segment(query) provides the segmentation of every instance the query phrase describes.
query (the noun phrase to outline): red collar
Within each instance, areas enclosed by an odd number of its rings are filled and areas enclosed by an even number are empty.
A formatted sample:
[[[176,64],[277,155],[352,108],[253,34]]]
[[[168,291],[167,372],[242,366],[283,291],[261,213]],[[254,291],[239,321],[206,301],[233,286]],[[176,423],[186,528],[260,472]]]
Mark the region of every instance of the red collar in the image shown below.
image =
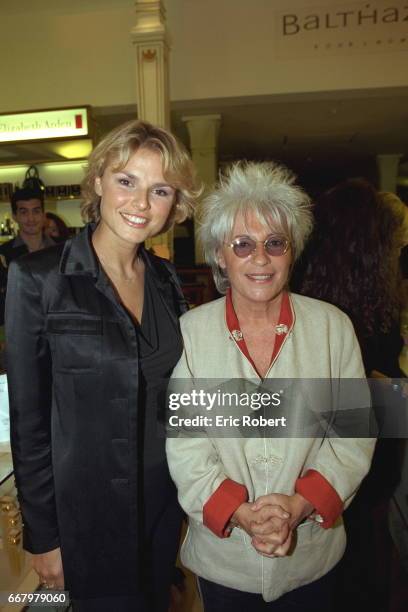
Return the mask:
[[[288,292],[283,292],[279,317],[276,327],[276,335],[270,363],[271,366],[277,357],[284,342],[292,328],[294,321],[294,317]],[[235,342],[242,353],[250,362],[255,370],[257,371],[250,355],[240,328],[240,324],[233,305],[230,288],[226,295],[226,320],[227,326],[232,338]]]

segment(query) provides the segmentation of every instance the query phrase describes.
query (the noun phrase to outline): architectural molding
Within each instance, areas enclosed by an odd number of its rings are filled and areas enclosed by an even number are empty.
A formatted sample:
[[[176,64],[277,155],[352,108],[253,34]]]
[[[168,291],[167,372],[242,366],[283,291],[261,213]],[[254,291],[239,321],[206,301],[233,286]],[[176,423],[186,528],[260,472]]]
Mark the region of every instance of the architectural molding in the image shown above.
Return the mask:
[[[136,22],[130,32],[136,55],[136,90],[138,118],[168,129],[170,125],[169,74],[168,60],[169,48],[166,27],[166,13],[162,0],[137,0],[135,4]],[[148,240],[146,246],[154,248],[158,255],[171,257],[173,253],[173,231]]]

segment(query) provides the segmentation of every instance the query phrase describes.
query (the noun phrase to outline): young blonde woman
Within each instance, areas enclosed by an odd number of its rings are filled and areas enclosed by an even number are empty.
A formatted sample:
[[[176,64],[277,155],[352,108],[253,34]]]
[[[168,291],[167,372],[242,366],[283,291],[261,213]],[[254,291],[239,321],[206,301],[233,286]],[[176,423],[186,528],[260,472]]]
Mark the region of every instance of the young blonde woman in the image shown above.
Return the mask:
[[[83,184],[84,212],[91,223],[75,238],[50,250],[22,258],[11,266],[7,304],[7,356],[11,413],[11,437],[16,479],[24,524],[24,545],[33,555],[35,568],[46,587],[69,589],[76,610],[166,612],[179,535],[180,511],[167,467],[163,438],[158,433],[163,385],[183,351],[177,318],[185,306],[172,266],[146,251],[142,243],[190,215],[197,192],[192,164],[186,152],[169,132],[141,121],[133,121],[116,129],[100,142],[91,155]]]

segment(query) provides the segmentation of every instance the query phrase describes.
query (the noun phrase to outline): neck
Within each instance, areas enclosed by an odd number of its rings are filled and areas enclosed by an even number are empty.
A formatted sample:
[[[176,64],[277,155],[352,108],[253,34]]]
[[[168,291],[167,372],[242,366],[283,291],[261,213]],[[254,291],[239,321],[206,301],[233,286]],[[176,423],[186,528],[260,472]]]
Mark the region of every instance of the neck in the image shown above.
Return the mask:
[[[92,243],[96,253],[101,262],[124,277],[129,277],[134,274],[138,258],[138,254],[140,245],[134,245],[114,239],[115,237],[102,231],[101,225],[98,225],[92,236]]]
[[[20,232],[20,236],[28,248],[30,252],[36,251],[41,249],[43,245],[43,237],[42,233],[34,235],[27,234],[21,231]]]
[[[235,312],[240,323],[242,325],[246,324],[254,327],[258,326],[263,327],[276,324],[279,318],[282,300],[282,292],[272,300],[267,302],[246,301],[244,304],[239,295],[232,292],[231,296]]]

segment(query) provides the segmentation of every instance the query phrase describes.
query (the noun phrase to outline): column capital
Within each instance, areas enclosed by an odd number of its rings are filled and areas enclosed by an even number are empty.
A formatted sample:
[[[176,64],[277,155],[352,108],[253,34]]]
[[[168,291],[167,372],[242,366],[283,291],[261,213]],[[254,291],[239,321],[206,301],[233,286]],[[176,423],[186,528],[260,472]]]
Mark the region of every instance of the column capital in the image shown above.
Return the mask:
[[[144,37],[153,34],[166,33],[166,11],[162,0],[136,0],[135,4],[136,22],[131,31],[132,38],[136,38],[140,36]]]

